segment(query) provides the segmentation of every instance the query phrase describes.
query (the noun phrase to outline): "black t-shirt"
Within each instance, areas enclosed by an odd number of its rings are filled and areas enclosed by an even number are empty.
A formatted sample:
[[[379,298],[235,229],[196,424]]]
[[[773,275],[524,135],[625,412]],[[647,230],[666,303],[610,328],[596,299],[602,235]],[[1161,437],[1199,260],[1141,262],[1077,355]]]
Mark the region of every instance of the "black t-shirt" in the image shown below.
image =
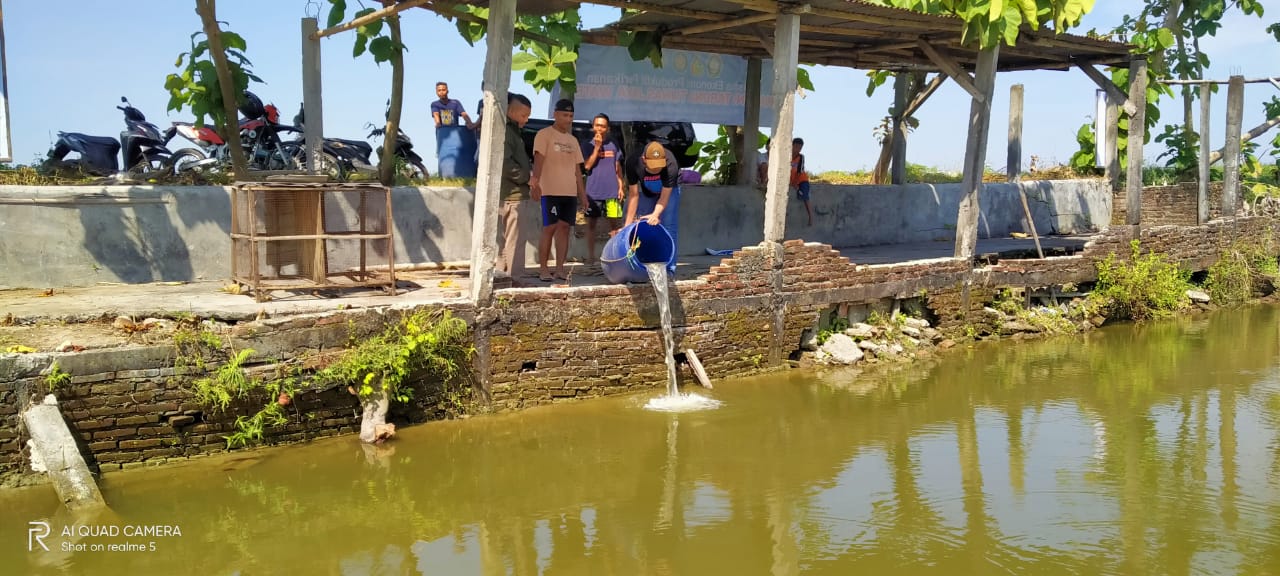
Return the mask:
[[[675,156],[669,149],[665,149],[667,160],[667,166],[657,174],[650,174],[644,164],[644,159],[640,154],[626,159],[624,172],[628,186],[639,184],[646,178],[660,178],[662,188],[678,188],[681,169]]]

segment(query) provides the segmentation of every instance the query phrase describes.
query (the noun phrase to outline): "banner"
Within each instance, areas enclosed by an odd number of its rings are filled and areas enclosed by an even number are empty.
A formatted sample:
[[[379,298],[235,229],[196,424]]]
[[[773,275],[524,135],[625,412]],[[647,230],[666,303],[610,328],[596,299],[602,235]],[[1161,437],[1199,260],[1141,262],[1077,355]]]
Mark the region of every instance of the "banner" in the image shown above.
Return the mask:
[[[576,68],[575,115],[585,121],[599,113],[605,113],[614,121],[690,122],[723,125],[743,125],[745,115],[746,59],[736,56],[670,49],[663,49],[663,68],[655,68],[649,60],[634,61],[625,47],[581,44]],[[761,115],[760,124],[762,128],[773,126],[772,63],[766,59],[762,66]],[[558,89],[551,97],[551,108],[558,97]]]

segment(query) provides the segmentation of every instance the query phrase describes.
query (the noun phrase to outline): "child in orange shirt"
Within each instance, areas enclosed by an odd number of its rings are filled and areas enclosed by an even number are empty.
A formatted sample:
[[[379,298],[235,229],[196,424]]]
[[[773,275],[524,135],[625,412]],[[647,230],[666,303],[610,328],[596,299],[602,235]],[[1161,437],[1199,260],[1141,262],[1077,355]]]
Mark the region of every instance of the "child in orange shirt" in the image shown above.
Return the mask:
[[[790,179],[790,186],[796,188],[798,197],[804,204],[808,217],[808,225],[813,226],[813,213],[810,202],[810,187],[809,178],[805,168],[805,158],[801,152],[804,145],[803,138],[794,138],[793,144]]]

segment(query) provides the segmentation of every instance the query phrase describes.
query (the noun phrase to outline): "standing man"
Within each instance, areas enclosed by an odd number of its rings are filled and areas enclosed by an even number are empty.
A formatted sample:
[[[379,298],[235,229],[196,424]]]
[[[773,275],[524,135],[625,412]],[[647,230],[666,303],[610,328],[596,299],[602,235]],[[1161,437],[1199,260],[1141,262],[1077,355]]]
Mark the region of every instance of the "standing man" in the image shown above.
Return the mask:
[[[803,202],[808,216],[808,226],[813,226],[813,212],[810,201],[810,184],[805,165],[805,156],[801,153],[804,146],[804,140],[798,137],[793,139],[793,146],[789,187],[795,188],[797,192],[797,198]]]
[[[630,189],[625,222],[628,226],[639,218],[651,225],[661,225],[669,234],[673,243],[673,255],[678,253],[678,209],[680,194],[680,168],[674,154],[657,141],[651,141],[645,146],[642,156],[627,162],[626,181]],[[668,272],[674,276],[676,261],[674,255],[668,266]]]
[[[431,111],[436,129],[445,126],[459,126],[459,118],[465,120],[467,128],[474,128],[474,124],[458,100],[450,99],[448,85],[444,82],[437,82],[436,89],[438,100],[431,102]]]
[[[587,206],[587,201],[582,173],[584,161],[580,145],[571,132],[574,110],[572,100],[562,99],[555,104],[554,124],[539,131],[535,136],[533,170],[530,185],[533,199],[541,203],[543,228],[539,249],[539,276],[542,281],[565,280],[569,277],[564,267],[567,256],[570,229],[576,221],[579,206]],[[547,268],[553,240],[555,244],[557,265],[553,276]]]
[[[519,285],[518,277],[523,274],[526,260],[525,249],[525,240],[520,233],[520,209],[530,197],[530,184],[531,163],[524,146],[521,131],[531,115],[531,104],[528,98],[520,94],[510,93],[508,97],[506,130],[501,188],[504,201],[500,209],[500,216],[503,241],[499,246],[498,269],[510,275],[514,285]]]
[[[606,218],[611,230],[618,230],[621,226],[621,201],[625,196],[625,186],[622,171],[623,159],[621,149],[610,137],[610,118],[602,113],[594,117],[592,127],[594,136],[585,153],[585,168],[587,172],[586,191],[588,202],[586,209],[588,253],[586,259],[586,267],[595,266],[597,234],[596,230],[597,222],[602,218]]]

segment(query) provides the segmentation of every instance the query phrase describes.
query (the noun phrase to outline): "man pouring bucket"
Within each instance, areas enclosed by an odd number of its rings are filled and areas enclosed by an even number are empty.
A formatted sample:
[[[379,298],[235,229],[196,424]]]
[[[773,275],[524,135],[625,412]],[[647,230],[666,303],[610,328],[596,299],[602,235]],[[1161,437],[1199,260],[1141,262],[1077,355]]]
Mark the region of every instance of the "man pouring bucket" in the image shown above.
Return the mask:
[[[626,177],[629,192],[626,211],[625,225],[629,225],[638,220],[643,220],[654,226],[662,226],[670,236],[672,243],[672,256],[667,266],[669,274],[674,275],[676,265],[678,213],[680,194],[680,167],[673,153],[657,141],[651,141],[645,147],[641,156],[627,162]]]

